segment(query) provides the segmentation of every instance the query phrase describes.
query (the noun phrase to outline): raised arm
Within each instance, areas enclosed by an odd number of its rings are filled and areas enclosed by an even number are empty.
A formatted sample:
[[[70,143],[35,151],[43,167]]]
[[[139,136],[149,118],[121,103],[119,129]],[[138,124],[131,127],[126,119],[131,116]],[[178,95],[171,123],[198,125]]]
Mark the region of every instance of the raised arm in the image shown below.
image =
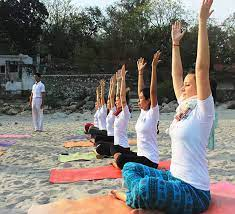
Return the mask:
[[[98,106],[99,109],[100,105],[100,87],[99,85],[96,89],[96,99]]]
[[[177,99],[181,96],[181,89],[183,86],[183,68],[181,59],[180,48],[180,42],[185,32],[182,32],[181,29],[181,23],[178,21],[176,21],[172,26],[172,32],[171,30],[172,40],[172,72],[173,86],[175,94]]]
[[[213,11],[210,11],[213,0],[203,0],[202,3],[200,11],[199,20],[198,42],[197,52],[196,69],[196,78],[197,92],[197,96],[199,100],[204,100],[210,96],[211,92],[209,77],[210,58],[209,45],[207,27],[207,21]]]
[[[117,83],[116,88],[116,94],[119,95],[120,94],[121,82],[121,70],[118,70],[116,73],[116,79]]]
[[[157,71],[157,64],[159,63],[160,53],[161,55],[160,51],[157,51],[154,55],[152,63],[152,73],[151,77],[150,92],[151,108],[154,108],[157,104],[157,73],[156,75]]]
[[[115,107],[115,95],[116,81],[116,75],[115,75],[111,78],[110,87],[111,85],[110,90],[110,101],[111,109]]]
[[[138,94],[139,96],[141,92],[144,87],[144,79],[143,77],[144,73],[144,69],[147,63],[145,62],[144,58],[140,57],[142,58],[138,59],[137,63],[138,73]]]
[[[122,108],[123,111],[125,107],[127,105],[126,98],[126,79],[125,81],[126,76],[126,72],[125,65],[123,65],[121,71],[121,83],[120,96]]]
[[[101,106],[105,105],[104,92],[105,94],[105,81],[103,78],[100,82],[101,94],[100,98],[100,102]]]

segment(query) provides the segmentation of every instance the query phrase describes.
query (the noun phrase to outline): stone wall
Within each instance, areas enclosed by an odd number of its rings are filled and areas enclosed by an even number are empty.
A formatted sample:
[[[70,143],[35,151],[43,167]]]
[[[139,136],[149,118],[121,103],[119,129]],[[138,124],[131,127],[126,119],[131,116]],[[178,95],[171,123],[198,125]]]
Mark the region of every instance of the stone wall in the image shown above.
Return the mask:
[[[46,89],[46,94],[47,104],[53,107],[64,105],[71,105],[68,103],[64,103],[67,102],[79,102],[85,100],[83,99],[95,101],[96,94],[95,89],[96,91],[96,87],[101,79],[105,79],[108,84],[108,82],[111,76],[111,74],[107,74],[103,75],[99,74],[94,74],[92,75],[44,75],[42,79],[42,81],[45,85]]]

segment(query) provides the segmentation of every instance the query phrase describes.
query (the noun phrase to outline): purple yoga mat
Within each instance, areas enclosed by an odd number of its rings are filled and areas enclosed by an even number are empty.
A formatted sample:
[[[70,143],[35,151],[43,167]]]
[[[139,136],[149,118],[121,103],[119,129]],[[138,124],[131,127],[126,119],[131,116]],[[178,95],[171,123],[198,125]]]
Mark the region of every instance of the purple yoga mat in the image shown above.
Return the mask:
[[[74,139],[79,140],[86,140],[87,139],[87,135],[73,135],[69,136],[66,136],[65,139],[68,140],[76,140]]]
[[[0,140],[0,141],[0,146],[3,147],[8,147],[13,145],[17,142],[14,141],[2,140]]]
[[[1,139],[8,138],[12,138],[19,139],[30,138],[31,136],[32,135],[24,134],[0,134],[0,139],[3,138]]]

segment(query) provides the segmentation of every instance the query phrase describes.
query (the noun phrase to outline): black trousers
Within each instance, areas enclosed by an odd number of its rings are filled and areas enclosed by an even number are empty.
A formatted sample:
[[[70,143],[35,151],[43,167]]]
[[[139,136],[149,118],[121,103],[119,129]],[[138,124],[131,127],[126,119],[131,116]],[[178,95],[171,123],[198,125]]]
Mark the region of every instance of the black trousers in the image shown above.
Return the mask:
[[[99,135],[102,136],[107,136],[107,131],[105,130],[99,130],[97,127],[93,126],[89,128],[88,133],[89,134],[91,134],[91,137],[94,138]]]
[[[96,144],[96,152],[101,155],[108,156],[114,156],[115,153],[129,154],[131,152],[130,149],[131,148],[125,148],[118,145],[114,145],[114,138],[113,138],[109,141],[98,141],[94,144]]]
[[[95,140],[95,145],[98,144],[100,143],[98,142],[114,142],[114,136],[110,136],[100,135],[96,135]]]
[[[137,153],[133,152],[129,151],[131,152],[124,154],[126,153],[123,153],[117,158],[116,162],[119,168],[122,169],[126,163],[130,162],[134,162],[142,164],[153,168],[157,168],[158,166],[159,165],[151,161],[147,158],[143,156],[137,156]]]

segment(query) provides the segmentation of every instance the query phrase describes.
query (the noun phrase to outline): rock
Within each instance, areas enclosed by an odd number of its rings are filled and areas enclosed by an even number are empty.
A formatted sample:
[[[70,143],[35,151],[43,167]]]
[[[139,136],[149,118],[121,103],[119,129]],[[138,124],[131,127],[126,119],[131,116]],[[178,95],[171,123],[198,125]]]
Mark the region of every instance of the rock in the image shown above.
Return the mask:
[[[71,102],[70,104],[71,106],[74,105],[78,105],[78,102]]]
[[[5,113],[8,115],[15,115],[19,113],[16,109],[10,109]]]
[[[61,112],[57,112],[53,114],[51,118],[53,119],[60,118],[67,118],[68,116],[64,113]]]
[[[77,104],[77,108],[79,109],[79,108],[83,107],[86,102],[87,101],[83,100]]]
[[[235,109],[235,100],[231,100],[233,101],[229,101],[225,104],[227,104],[227,109]]]
[[[69,110],[73,112],[77,110],[77,105],[72,105],[68,107],[67,106],[67,110]]]
[[[231,100],[233,101],[229,101],[225,103],[221,104],[217,107],[217,110],[222,110],[231,109],[235,109],[235,100]]]
[[[170,113],[175,111],[175,109],[174,108],[169,106],[170,105],[165,104],[167,105],[162,106],[162,109],[159,111],[162,113]]]
[[[168,103],[168,100],[170,100],[166,97],[165,96],[162,100],[162,103]]]
[[[91,110],[94,109],[95,105],[95,102],[93,101],[90,101],[86,102],[86,103],[83,107],[83,109]]]

